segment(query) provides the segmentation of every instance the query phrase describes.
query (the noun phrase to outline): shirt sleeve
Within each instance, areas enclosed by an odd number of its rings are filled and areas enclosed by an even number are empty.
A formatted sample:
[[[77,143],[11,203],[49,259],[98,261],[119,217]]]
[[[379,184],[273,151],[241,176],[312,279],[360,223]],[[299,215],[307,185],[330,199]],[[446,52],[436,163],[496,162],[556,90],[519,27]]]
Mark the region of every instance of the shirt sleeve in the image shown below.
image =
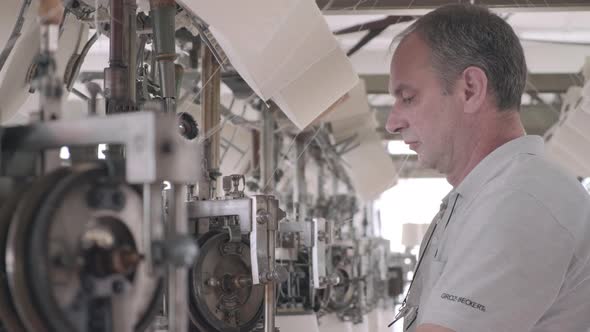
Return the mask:
[[[465,214],[467,227],[460,231],[457,241],[449,246],[447,262],[443,262],[440,277],[435,283],[426,303],[421,303],[421,323],[435,324],[460,332],[485,331],[529,331],[556,299],[574,254],[573,236],[555,220],[549,209],[528,193],[516,190],[484,193],[478,199],[479,204]]]

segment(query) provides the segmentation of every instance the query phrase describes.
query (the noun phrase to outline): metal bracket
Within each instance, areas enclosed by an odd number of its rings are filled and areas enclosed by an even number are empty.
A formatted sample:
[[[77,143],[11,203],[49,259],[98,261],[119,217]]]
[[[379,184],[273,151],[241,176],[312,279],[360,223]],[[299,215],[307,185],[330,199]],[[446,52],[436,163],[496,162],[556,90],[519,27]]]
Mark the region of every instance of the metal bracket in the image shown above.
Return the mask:
[[[6,127],[0,134],[0,144],[2,156],[11,151],[28,151],[39,152],[49,149],[57,149],[63,146],[78,146],[104,144],[123,144],[126,149],[126,178],[129,183],[137,184],[142,183],[153,183],[166,180],[177,183],[194,182],[198,179],[198,168],[185,166],[200,163],[199,145],[189,143],[178,133],[176,116],[169,114],[145,111],[131,113],[111,115],[107,117],[95,117],[76,120],[63,120],[38,123],[26,126]],[[7,169],[1,169],[3,174]]]
[[[326,258],[327,240],[325,235],[328,229],[328,222],[322,218],[314,218],[312,226],[313,241],[312,252],[312,272],[313,284],[315,289],[326,288]]]
[[[235,216],[238,218],[241,234],[249,234],[252,230],[253,219],[255,221],[255,213],[253,207],[255,204],[254,200],[249,198],[245,198],[243,199],[211,200],[195,201],[187,202],[188,218],[191,219],[198,219],[214,217]]]

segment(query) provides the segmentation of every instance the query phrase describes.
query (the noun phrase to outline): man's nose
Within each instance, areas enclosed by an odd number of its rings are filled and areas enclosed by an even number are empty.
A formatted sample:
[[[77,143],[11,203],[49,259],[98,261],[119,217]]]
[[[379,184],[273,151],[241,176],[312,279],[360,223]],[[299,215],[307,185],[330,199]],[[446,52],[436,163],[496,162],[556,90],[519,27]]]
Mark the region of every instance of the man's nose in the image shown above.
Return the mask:
[[[408,127],[408,123],[399,113],[396,106],[394,105],[391,110],[388,117],[386,125],[386,130],[391,133],[397,133],[404,129]]]

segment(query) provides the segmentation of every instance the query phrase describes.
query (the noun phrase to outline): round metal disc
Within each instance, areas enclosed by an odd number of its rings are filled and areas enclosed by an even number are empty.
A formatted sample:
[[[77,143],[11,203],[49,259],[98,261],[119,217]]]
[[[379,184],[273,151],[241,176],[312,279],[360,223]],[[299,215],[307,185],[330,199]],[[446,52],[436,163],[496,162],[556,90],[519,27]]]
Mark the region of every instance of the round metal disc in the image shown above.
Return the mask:
[[[330,291],[330,300],[329,305],[332,310],[337,311],[348,307],[352,302],[354,294],[354,289],[351,279],[350,281],[351,276],[350,271],[344,268],[338,268],[334,271],[341,281],[337,286],[331,286]]]
[[[24,325],[18,315],[11,295],[7,277],[6,266],[4,258],[5,257],[8,232],[14,212],[23,193],[21,190],[12,194],[8,200],[4,201],[0,210],[0,324],[3,329],[10,331],[24,331]]]
[[[27,260],[30,273],[33,295],[37,300],[39,308],[52,330],[61,331],[79,331],[87,328],[90,303],[95,296],[81,278],[79,260],[82,256],[84,237],[92,233],[105,241],[115,241],[116,246],[125,245],[133,248],[141,253],[144,245],[141,239],[143,214],[141,198],[132,188],[124,184],[104,181],[106,173],[102,168],[91,168],[77,171],[66,177],[55,186],[40,206],[31,226],[31,240],[28,250]],[[116,275],[98,278],[98,285],[115,286],[115,282],[122,287],[118,294],[109,294],[113,331],[141,331],[146,328],[159,304],[162,283],[160,279],[148,274],[144,264],[140,264],[131,276]],[[92,190],[101,192],[101,202],[93,203],[89,196]],[[112,238],[101,234],[104,230],[105,234],[118,234]]]
[[[39,178],[35,180],[23,195],[15,211],[10,224],[6,249],[6,267],[10,290],[15,307],[21,319],[28,331],[44,332],[48,331],[46,324],[42,316],[37,309],[31,290],[30,283],[27,279],[30,275],[26,272],[26,261],[28,258],[26,254],[26,249],[30,243],[29,227],[38,208],[41,202],[49,190],[61,179],[70,173],[67,169],[61,168],[45,176]]]
[[[208,283],[213,279],[225,285],[231,285],[223,280],[231,280],[239,276],[247,277],[251,275],[250,246],[244,242],[229,242],[229,235],[225,233],[216,234],[209,234],[199,239],[200,253],[189,275],[190,297],[190,308],[191,320],[202,331],[216,331],[233,332],[250,331],[260,319],[263,311],[264,287],[260,285],[242,287],[224,286],[212,286]]]
[[[340,282],[336,286],[331,285],[327,287],[328,297],[329,297],[328,308],[331,311],[340,311],[350,306],[354,300],[355,288],[352,280],[353,276],[353,269],[354,263],[352,258],[347,255],[348,246],[339,247],[331,247],[331,259],[334,265],[330,271],[339,277]]]

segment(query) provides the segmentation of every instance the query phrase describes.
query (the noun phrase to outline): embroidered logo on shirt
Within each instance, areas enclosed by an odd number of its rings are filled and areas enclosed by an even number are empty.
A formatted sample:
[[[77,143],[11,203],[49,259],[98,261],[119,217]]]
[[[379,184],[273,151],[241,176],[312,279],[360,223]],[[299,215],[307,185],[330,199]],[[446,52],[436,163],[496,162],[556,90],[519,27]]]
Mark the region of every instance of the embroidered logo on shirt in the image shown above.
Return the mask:
[[[486,307],[483,305],[466,298],[448,294],[447,293],[443,293],[440,298],[454,302],[461,303],[468,306],[472,307],[483,312],[486,312]]]

